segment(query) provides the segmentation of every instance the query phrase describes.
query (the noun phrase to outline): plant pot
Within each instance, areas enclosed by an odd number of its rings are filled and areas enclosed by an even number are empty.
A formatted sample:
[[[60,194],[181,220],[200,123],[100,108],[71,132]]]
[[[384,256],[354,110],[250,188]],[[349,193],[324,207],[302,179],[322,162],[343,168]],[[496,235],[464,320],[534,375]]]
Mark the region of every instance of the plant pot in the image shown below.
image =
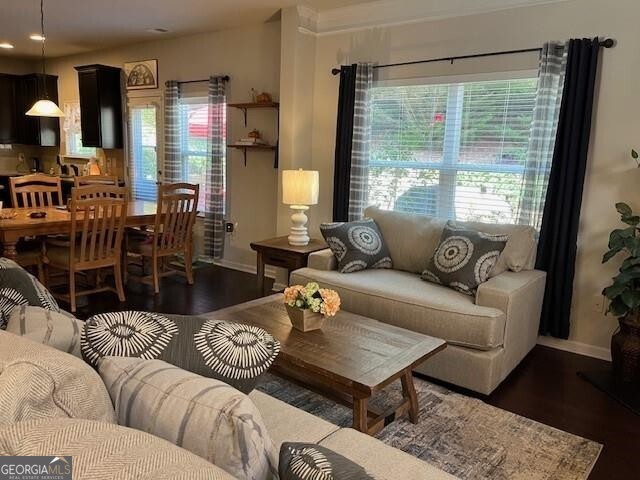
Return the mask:
[[[627,383],[635,383],[640,385],[640,323],[634,322],[624,319],[619,319],[620,329],[612,336],[611,345],[611,351],[614,374],[617,380]]]
[[[324,323],[325,317],[319,313],[315,313],[308,309],[302,310],[285,304],[288,315],[293,327],[298,330],[304,332],[320,329]]]

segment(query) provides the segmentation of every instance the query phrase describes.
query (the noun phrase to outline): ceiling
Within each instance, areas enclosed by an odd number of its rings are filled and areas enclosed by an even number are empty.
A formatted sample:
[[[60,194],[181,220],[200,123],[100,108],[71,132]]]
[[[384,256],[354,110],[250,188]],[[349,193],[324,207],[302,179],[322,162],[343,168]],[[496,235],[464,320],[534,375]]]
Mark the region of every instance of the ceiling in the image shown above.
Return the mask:
[[[299,4],[300,0],[74,0],[44,0],[47,56],[53,57],[73,54],[130,43],[218,30],[267,21],[277,15],[280,8]],[[0,42],[9,42],[16,47],[12,50],[0,51],[0,55],[18,57],[37,57],[40,53],[40,43],[29,39],[29,34],[40,32],[39,0],[0,0]],[[303,0],[305,4],[319,11],[362,3],[369,0]],[[155,28],[164,28],[170,31],[161,35],[146,31]]]

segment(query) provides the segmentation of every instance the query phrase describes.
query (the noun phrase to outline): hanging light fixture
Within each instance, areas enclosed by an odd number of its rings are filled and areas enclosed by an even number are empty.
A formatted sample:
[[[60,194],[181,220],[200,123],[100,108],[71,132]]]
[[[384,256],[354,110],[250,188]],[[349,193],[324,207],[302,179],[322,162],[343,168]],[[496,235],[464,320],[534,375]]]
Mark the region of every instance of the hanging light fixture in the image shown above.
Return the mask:
[[[64,117],[63,111],[52,101],[48,98],[46,77],[45,58],[45,43],[44,20],[44,0],[40,0],[41,25],[42,61],[42,70],[43,96],[26,112],[26,116],[52,117]]]

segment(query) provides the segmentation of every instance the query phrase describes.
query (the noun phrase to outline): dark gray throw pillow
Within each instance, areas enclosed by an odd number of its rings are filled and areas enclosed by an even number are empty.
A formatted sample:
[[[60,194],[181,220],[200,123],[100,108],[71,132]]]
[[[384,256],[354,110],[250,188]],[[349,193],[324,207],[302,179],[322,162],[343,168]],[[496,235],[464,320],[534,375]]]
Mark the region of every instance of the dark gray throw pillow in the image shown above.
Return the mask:
[[[365,219],[361,221],[324,223],[320,227],[322,235],[338,261],[338,270],[342,273],[347,273],[370,269],[384,268],[389,269],[393,267],[392,260],[381,233],[375,221],[371,219]]]
[[[12,260],[2,257],[0,260],[0,329],[5,329],[12,311],[15,307],[28,305],[39,307],[56,312],[60,311],[58,304],[49,291],[32,275]]]
[[[96,367],[100,359],[105,356],[136,357],[146,359],[160,359],[188,371],[207,377],[218,379],[245,393],[252,391],[258,383],[261,376],[266,373],[279,353],[280,343],[262,328],[237,323],[205,319],[200,317],[163,314],[137,311],[122,311],[95,315],[87,320],[81,339],[81,352],[86,361]]]
[[[422,272],[422,279],[428,281],[448,286],[467,295],[475,295],[478,286],[488,280],[491,271],[505,247],[508,239],[508,235],[498,234],[489,234],[470,229],[457,226],[454,222],[448,221],[445,227],[439,244],[427,268]]]
[[[364,468],[341,455],[329,449],[315,444],[305,443],[292,443],[286,442],[281,445],[279,460],[279,470],[280,480],[318,480],[322,479],[341,480],[375,480],[372,476],[368,474]]]

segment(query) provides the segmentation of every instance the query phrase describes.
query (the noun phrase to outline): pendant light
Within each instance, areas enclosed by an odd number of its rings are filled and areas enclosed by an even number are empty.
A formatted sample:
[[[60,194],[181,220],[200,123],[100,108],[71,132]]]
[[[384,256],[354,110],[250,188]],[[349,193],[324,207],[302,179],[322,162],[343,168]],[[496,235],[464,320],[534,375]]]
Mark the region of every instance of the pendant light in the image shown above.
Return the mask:
[[[43,95],[26,113],[27,116],[47,117],[64,117],[64,112],[52,101],[48,98],[46,77],[45,60],[45,43],[44,20],[44,0],[40,0],[42,51],[42,69]]]

